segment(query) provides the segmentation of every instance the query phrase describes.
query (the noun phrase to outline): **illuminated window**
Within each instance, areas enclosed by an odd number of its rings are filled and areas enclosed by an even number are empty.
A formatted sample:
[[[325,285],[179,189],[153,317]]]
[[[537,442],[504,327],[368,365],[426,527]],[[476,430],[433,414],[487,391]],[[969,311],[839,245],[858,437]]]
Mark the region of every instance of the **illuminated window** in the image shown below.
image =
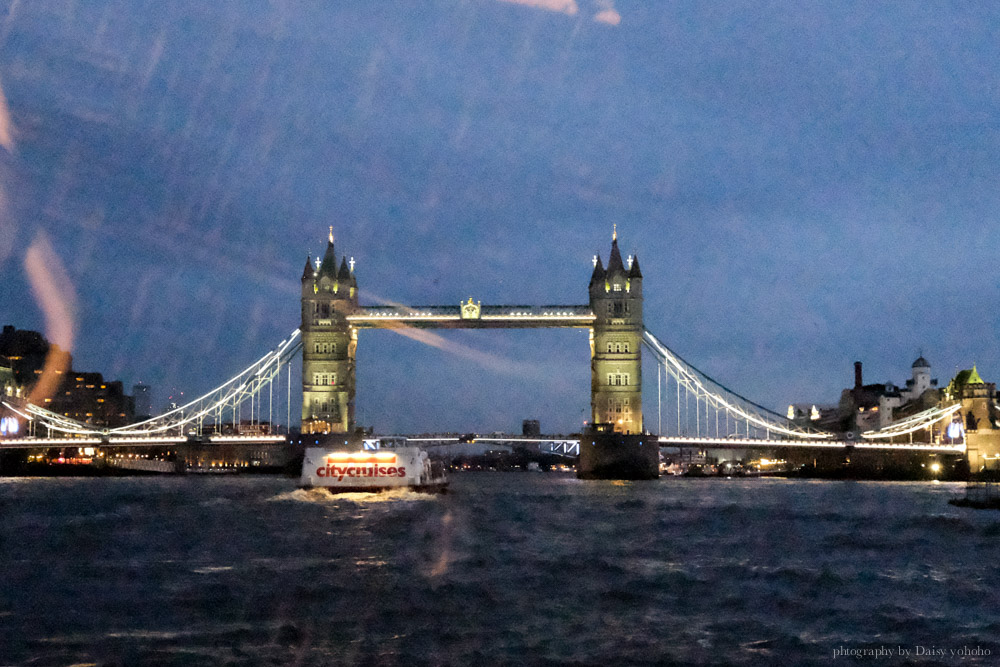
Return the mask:
[[[622,285],[616,282],[613,286],[613,291],[618,292],[622,291]]]
[[[625,373],[608,373],[608,386],[629,386],[629,374]]]
[[[336,384],[336,373],[313,373],[313,385],[330,386]]]

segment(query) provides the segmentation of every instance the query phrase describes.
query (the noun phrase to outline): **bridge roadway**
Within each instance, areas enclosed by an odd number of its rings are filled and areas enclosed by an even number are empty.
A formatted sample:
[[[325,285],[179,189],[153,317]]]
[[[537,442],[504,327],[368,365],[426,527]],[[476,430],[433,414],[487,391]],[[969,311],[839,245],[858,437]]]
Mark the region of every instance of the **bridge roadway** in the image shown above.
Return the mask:
[[[965,444],[922,443],[896,443],[862,440],[776,440],[741,438],[686,437],[662,436],[657,439],[661,447],[680,447],[742,449],[802,448],[811,449],[844,449],[894,451],[930,452],[964,454],[966,450]],[[515,436],[476,437],[474,442],[513,445],[520,443],[538,444],[539,451],[574,456],[579,454],[580,439],[553,437],[532,438]],[[414,443],[426,447],[456,445],[461,443],[461,438],[449,435],[436,436],[427,435],[417,437],[395,436],[384,438],[390,442],[405,439],[407,443]],[[364,441],[367,448],[376,448],[376,439]]]
[[[0,449],[46,449],[56,447],[153,447],[168,445],[191,444],[205,445],[210,444],[273,444],[285,442],[287,436],[275,435],[239,436],[235,435],[216,435],[214,436],[172,436],[150,437],[109,437],[105,438],[95,437],[73,438],[21,438],[0,440]]]
[[[661,446],[678,447],[725,448],[736,449],[759,448],[801,448],[844,449],[898,451],[919,451],[961,454],[966,452],[965,444],[926,443],[922,442],[904,443],[881,442],[870,440],[770,440],[738,438],[688,437],[662,436],[658,440]]]
[[[965,444],[923,443],[896,443],[859,440],[771,440],[760,439],[662,436],[657,439],[661,447],[681,447],[743,449],[794,448],[817,449],[842,449],[927,452],[965,454]],[[210,436],[115,437],[57,438],[21,438],[0,440],[0,449],[45,449],[55,447],[133,447],[175,445],[188,443],[201,445],[218,444],[273,444],[285,442],[286,437],[279,435],[214,435]],[[580,439],[553,437],[525,437],[512,435],[476,437],[474,442],[513,446],[520,444],[537,446],[539,451],[567,456],[579,455]],[[416,437],[398,436],[385,436],[365,440],[363,446],[368,449],[413,443],[419,446],[432,447],[463,444],[461,438],[453,435],[425,435]]]

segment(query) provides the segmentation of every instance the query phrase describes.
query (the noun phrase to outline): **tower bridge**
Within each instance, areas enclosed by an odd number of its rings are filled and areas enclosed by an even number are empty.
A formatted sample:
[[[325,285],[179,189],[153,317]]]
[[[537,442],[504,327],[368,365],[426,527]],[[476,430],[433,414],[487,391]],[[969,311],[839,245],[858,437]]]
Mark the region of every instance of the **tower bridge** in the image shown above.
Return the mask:
[[[163,415],[122,427],[100,429],[21,401],[4,399],[3,407],[30,427],[21,432],[32,438],[98,441],[105,445],[155,443],[157,438],[175,441],[212,434],[211,424],[249,424],[256,433],[268,433],[278,414],[275,407],[284,400],[285,424],[292,422],[291,363],[301,357],[301,422],[303,434],[351,433],[355,430],[356,352],[362,330],[399,328],[444,329],[580,328],[589,330],[590,388],[590,420],[594,433],[559,445],[563,451],[580,451],[582,459],[597,437],[631,439],[632,447],[667,445],[748,448],[778,446],[797,448],[964,453],[966,440],[943,436],[948,427],[976,412],[970,423],[993,422],[1000,409],[992,404],[993,394],[973,395],[962,388],[946,391],[940,404],[846,440],[770,410],[734,392],[680,357],[643,325],[643,277],[637,256],[622,257],[615,231],[606,264],[595,254],[585,304],[518,305],[484,304],[471,298],[453,305],[361,305],[354,260],[342,254],[339,264],[332,229],[323,258],[307,258],[301,278],[301,325],[273,350],[211,391]],[[643,421],[642,360],[644,348],[656,363],[656,428]],[[987,408],[970,401],[989,402]]]
[[[642,434],[641,355],[644,328],[642,318],[642,276],[637,257],[623,261],[614,233],[606,270],[599,256],[595,260],[589,287],[589,304],[533,306],[521,305],[485,305],[471,298],[457,305],[406,306],[360,306],[354,265],[343,255],[338,266],[332,227],[324,255],[316,265],[307,257],[301,280],[301,322],[303,361],[302,382],[302,429],[303,433],[352,432],[355,426],[356,356],[359,330],[402,327],[456,329],[587,328],[590,332],[591,382],[591,423],[611,423],[614,431],[629,434]]]

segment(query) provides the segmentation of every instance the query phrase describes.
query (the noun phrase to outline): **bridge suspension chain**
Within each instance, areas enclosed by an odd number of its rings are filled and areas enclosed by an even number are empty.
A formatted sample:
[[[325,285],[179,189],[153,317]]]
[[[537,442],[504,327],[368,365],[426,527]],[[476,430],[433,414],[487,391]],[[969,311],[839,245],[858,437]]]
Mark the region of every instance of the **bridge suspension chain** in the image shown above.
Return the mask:
[[[889,425],[881,429],[862,432],[861,437],[868,440],[885,439],[910,434],[926,428],[947,418],[952,416],[962,408],[961,403],[956,403],[951,405],[934,407],[915,414],[907,418]]]
[[[147,437],[162,434],[194,424],[201,426],[208,416],[220,424],[226,412],[230,412],[234,422],[239,422],[241,405],[250,402],[250,421],[260,422],[265,386],[270,396],[270,386],[284,368],[295,359],[302,346],[300,329],[296,329],[275,348],[233,377],[200,397],[158,416],[125,426],[100,429],[27,402],[16,404],[12,401],[4,401],[3,405],[24,418],[50,430],[69,435]],[[269,411],[273,406],[269,397]]]
[[[643,343],[656,357],[659,367],[664,368],[664,377],[674,380],[676,392],[677,419],[675,423],[679,431],[691,427],[690,406],[692,393],[695,408],[694,427],[700,437],[704,421],[707,436],[714,425],[717,438],[740,434],[741,427],[747,438],[753,432],[762,433],[769,438],[774,434],[802,439],[831,439],[833,434],[797,426],[784,417],[741,396],[697,369],[668,348],[649,331],[644,329]],[[726,423],[725,435],[720,430],[723,415]],[[683,413],[680,394],[684,393]],[[710,413],[715,410],[714,421]],[[735,427],[735,433],[728,430]]]

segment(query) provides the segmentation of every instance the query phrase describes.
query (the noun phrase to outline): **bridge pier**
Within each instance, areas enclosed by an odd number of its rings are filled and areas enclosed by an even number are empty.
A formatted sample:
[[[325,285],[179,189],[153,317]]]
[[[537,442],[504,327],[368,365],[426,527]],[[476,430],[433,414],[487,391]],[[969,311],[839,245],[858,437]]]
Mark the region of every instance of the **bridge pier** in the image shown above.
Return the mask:
[[[611,424],[596,424],[581,435],[577,468],[577,477],[581,479],[601,479],[634,480],[657,479],[659,475],[659,443],[655,436],[643,434],[626,434],[614,431]]]

